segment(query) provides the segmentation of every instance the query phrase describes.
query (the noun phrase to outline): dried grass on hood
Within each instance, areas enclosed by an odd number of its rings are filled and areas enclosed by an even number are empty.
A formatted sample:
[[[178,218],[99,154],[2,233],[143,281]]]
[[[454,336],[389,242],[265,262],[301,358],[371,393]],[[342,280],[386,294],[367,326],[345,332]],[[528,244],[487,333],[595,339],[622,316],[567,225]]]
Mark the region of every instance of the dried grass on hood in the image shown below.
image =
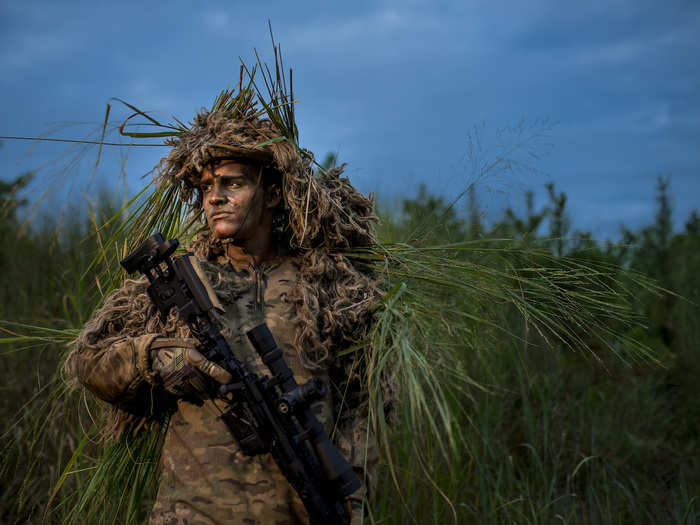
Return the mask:
[[[373,225],[377,219],[373,212],[373,195],[366,196],[357,191],[342,174],[344,165],[327,170],[314,170],[314,154],[298,147],[281,134],[270,120],[254,118],[256,106],[251,106],[247,111],[243,111],[244,117],[236,118],[225,110],[209,111],[203,110],[194,118],[191,128],[180,135],[165,142],[174,148],[160,163],[158,176],[180,187],[180,195],[191,207],[193,213],[202,215],[202,201],[199,185],[202,171],[207,164],[216,158],[233,158],[258,163],[281,174],[284,205],[288,220],[286,243],[290,249],[310,249],[320,247],[333,250],[375,244]]]

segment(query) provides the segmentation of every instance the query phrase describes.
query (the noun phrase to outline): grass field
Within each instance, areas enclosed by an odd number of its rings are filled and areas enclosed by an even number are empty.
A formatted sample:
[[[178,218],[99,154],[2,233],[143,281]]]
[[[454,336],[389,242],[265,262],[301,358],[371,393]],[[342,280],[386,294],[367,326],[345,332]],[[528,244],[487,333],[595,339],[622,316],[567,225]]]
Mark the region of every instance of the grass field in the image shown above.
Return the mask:
[[[401,300],[406,305],[418,295],[427,295],[458,313],[447,320],[422,315],[416,340],[441,341],[452,337],[451,348],[431,347],[436,382],[446,385],[444,401],[452,408],[452,448],[442,448],[429,429],[419,426],[400,410],[390,445],[394,470],[384,465],[375,497],[373,518],[379,523],[673,523],[694,524],[700,519],[700,364],[700,323],[696,304],[700,303],[700,235],[697,217],[689,219],[684,232],[663,231],[663,202],[656,221],[640,232],[630,232],[635,248],[599,247],[582,236],[567,238],[565,245],[522,231],[529,218],[508,218],[490,230],[458,218],[441,199],[426,195],[406,202],[403,215],[384,219],[382,236],[417,248],[465,241],[475,243],[454,258],[455,264],[524,267],[616,264],[643,272],[669,291],[660,294],[639,288],[633,307],[645,320],[646,326],[619,327],[601,315],[600,327],[610,323],[611,334],[572,329],[572,344],[553,338],[511,305],[466,294],[448,295],[443,290],[405,277],[409,289]],[[120,492],[122,510],[144,490],[146,501],[131,514],[112,514],[119,502],[96,501],[82,509],[79,496],[87,491],[98,455],[111,453],[96,441],[89,415],[100,408],[78,391],[59,395],[67,388],[57,371],[69,341],[102,298],[104,285],[94,276],[106,267],[99,257],[91,271],[86,270],[100,250],[93,226],[115,211],[107,202],[93,216],[80,210],[58,230],[50,218],[20,235],[9,192],[2,196],[7,213],[0,224],[1,335],[0,406],[4,456],[0,480],[0,523],[55,523],[142,522],[153,486],[131,486]],[[492,246],[524,245],[539,246],[530,259],[514,261],[490,253]],[[651,348],[651,359],[636,359],[621,342],[611,339],[618,332]],[[585,342],[596,354],[581,350],[575,339]],[[489,239],[505,237],[515,240],[495,244]],[[471,382],[453,381],[456,372]],[[448,231],[438,226],[453,220]],[[497,327],[479,319],[499,321]],[[611,288],[625,283],[611,280]]]

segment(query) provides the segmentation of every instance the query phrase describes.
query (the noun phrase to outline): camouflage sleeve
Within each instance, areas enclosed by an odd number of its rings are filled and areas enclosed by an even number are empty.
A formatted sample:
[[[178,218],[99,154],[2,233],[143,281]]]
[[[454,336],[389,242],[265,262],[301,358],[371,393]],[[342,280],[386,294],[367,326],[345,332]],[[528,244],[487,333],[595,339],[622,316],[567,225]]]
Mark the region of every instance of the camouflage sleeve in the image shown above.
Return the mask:
[[[128,402],[137,396],[146,383],[155,383],[155,378],[150,365],[149,347],[158,334],[148,334],[137,337],[124,337],[102,348],[81,352],[76,352],[73,356],[73,370],[76,378],[82,385],[102,400],[119,405]]]
[[[368,419],[365,414],[357,414],[337,430],[337,444],[343,454],[348,460],[364,485],[349,497],[360,502],[365,498],[369,498],[375,487],[376,481],[376,471],[379,457],[377,443],[374,433],[368,424]]]
[[[110,295],[87,323],[73,343],[65,365],[66,374],[101,399],[112,404],[115,409],[115,422],[134,421],[153,416],[157,410],[151,388],[156,382],[156,375],[151,369],[149,348],[154,339],[160,336],[177,335],[180,331],[170,318],[164,326],[145,290],[148,282],[144,279],[125,281],[124,285]]]

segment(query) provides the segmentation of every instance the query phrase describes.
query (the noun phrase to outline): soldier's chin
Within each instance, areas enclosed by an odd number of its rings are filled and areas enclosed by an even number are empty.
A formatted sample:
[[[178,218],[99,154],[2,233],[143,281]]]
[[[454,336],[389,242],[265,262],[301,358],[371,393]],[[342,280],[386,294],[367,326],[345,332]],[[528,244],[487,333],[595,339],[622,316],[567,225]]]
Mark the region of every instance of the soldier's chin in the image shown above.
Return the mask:
[[[213,236],[221,240],[233,238],[236,232],[236,228],[232,227],[231,225],[218,223],[219,224],[215,224],[213,228],[211,228]]]

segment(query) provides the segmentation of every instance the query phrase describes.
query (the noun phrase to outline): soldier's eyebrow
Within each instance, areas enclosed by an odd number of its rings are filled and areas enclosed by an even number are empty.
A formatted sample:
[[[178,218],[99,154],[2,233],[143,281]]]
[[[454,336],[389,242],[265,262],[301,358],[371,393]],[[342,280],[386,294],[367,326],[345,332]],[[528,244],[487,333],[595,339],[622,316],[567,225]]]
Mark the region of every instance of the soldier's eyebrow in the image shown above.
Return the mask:
[[[220,180],[229,181],[235,180],[236,181],[247,181],[251,179],[243,174],[220,174],[214,173],[213,175],[209,175],[203,176],[200,180],[200,184],[212,184],[216,179]]]
[[[253,178],[253,175],[249,169],[245,166],[237,165],[234,169],[230,170],[224,169],[230,164],[222,164],[216,167],[210,171],[215,176],[237,176],[244,177]]]
[[[222,174],[215,177],[220,180],[226,182],[248,182],[251,180],[247,176],[239,174]]]

